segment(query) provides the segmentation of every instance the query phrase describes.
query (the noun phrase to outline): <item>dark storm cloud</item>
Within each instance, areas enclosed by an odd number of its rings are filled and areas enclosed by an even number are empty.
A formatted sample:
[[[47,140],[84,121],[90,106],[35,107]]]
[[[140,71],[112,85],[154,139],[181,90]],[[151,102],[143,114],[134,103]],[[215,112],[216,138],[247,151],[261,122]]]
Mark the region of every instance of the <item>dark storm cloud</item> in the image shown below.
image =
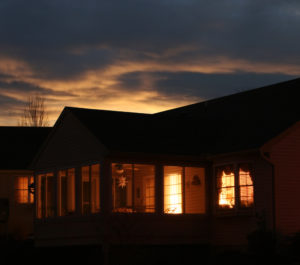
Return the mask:
[[[255,62],[287,62],[291,64],[298,64],[300,60],[300,11],[300,1],[276,0],[249,0],[241,1],[235,0],[219,1],[184,0],[180,1],[160,0],[132,0],[128,1],[120,0],[85,1],[79,0],[26,0],[5,0],[0,2],[0,54],[24,60],[33,68],[37,75],[59,79],[68,78],[78,78],[85,70],[100,68],[125,60],[130,61],[143,61],[148,60],[173,63],[217,56],[227,56],[231,58],[243,59]],[[193,46],[197,48],[186,53],[182,53],[166,56],[168,50],[185,46]]]
[[[12,75],[1,73],[0,74],[0,81],[3,80],[9,79],[10,78],[14,78],[14,76]]]
[[[23,103],[23,102],[11,97],[3,95],[0,95],[0,109],[7,109],[9,107],[17,105],[22,105]]]
[[[128,90],[137,91],[141,89],[145,75],[153,81],[153,89],[157,90],[160,94],[160,96],[179,97],[206,99],[209,99],[230,94],[241,92],[250,89],[252,89],[273,83],[280,82],[296,78],[296,76],[280,74],[263,74],[240,72],[229,74],[208,74],[184,72],[172,73],[165,72],[155,73],[145,73],[136,72],[123,75],[119,79],[121,86]]]
[[[1,77],[0,80],[0,94],[4,91],[8,91],[16,93],[16,94],[22,92],[39,94],[43,95],[44,94],[48,95],[63,96],[72,96],[74,95],[68,92],[58,91],[57,91],[36,85],[21,81],[10,81],[12,82],[1,81]]]

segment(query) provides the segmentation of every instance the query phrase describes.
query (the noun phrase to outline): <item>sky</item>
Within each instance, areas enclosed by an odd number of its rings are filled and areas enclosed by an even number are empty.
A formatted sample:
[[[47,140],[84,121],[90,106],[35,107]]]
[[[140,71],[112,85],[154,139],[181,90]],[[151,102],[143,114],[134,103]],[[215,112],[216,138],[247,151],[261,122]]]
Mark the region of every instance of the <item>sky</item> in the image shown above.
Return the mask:
[[[201,101],[300,77],[300,0],[127,0],[0,0],[0,125],[18,125],[20,117],[29,96],[36,95],[44,97],[51,126],[65,106],[148,113],[153,113]]]

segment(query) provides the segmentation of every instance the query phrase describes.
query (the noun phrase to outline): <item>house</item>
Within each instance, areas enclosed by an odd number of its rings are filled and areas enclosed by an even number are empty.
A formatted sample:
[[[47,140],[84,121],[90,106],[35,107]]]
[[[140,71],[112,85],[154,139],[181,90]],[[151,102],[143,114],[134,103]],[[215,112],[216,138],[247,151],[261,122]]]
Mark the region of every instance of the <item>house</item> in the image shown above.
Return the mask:
[[[145,114],[66,107],[61,114],[34,162],[36,203],[35,236],[36,246],[100,245],[135,244],[159,245],[164,244],[208,244],[218,246],[233,246],[246,244],[248,234],[257,229],[258,221],[262,220],[268,229],[287,235],[300,231],[300,199],[298,195],[300,187],[300,113],[299,100],[300,78],[290,81],[247,91],[154,114]]]
[[[1,156],[0,165],[0,237],[4,238],[25,239],[32,237],[33,229],[34,207],[34,197],[33,193],[30,193],[28,186],[34,182],[33,170],[28,168],[41,144],[45,139],[51,128],[21,127],[7,127],[1,126],[0,129]]]

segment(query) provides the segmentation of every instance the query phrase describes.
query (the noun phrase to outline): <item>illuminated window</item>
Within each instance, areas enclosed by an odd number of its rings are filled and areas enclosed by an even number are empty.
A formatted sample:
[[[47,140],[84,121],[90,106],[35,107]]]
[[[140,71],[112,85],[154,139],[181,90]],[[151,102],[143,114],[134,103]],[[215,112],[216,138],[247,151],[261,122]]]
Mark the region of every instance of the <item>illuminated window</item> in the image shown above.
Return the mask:
[[[15,200],[17,203],[24,204],[32,204],[34,201],[34,194],[30,192],[29,187],[29,185],[34,183],[34,179],[33,176],[19,176],[15,177]]]
[[[253,206],[254,200],[254,192],[253,181],[251,172],[249,164],[244,163],[237,166],[231,165],[216,168],[217,178],[217,199],[219,208],[228,209],[236,208],[238,200],[238,206],[244,208]]]
[[[60,170],[58,173],[58,215],[61,216],[73,214],[75,211],[75,170],[76,169],[73,168],[65,170]]]
[[[145,188],[146,192],[145,197],[146,201],[145,206],[145,211],[148,212],[154,212],[155,210],[155,188],[154,184],[155,184],[154,178],[150,177],[151,178],[146,178],[146,186]]]
[[[193,213],[205,213],[205,172],[204,168],[196,167],[164,166],[164,212],[170,214]]]
[[[240,199],[240,203],[241,207],[249,207],[253,206],[254,198],[254,194],[253,190],[254,190],[253,186],[253,182],[251,172],[248,164],[243,164],[239,165],[239,179]]]
[[[171,213],[175,214],[182,213],[182,183],[183,167],[167,166],[165,167],[164,168],[164,212],[167,213]]]
[[[82,214],[96,213],[100,211],[100,165],[98,164],[94,164],[96,165],[84,166],[81,168],[82,186]]]
[[[125,212],[129,213],[134,212],[148,212],[150,213],[155,211],[155,168],[153,165],[135,164],[126,164],[112,163],[112,177],[113,183],[112,187],[113,207],[113,211],[118,212]]]
[[[221,167],[217,169],[217,180],[218,200],[218,204],[220,208],[233,208],[235,205],[235,178],[233,166],[227,166],[225,167]]]
[[[54,178],[53,173],[48,173],[46,174],[42,174],[38,175],[37,180],[37,199],[38,197],[37,206],[37,218],[53,217],[55,213],[55,206],[56,202],[55,193],[55,182]]]

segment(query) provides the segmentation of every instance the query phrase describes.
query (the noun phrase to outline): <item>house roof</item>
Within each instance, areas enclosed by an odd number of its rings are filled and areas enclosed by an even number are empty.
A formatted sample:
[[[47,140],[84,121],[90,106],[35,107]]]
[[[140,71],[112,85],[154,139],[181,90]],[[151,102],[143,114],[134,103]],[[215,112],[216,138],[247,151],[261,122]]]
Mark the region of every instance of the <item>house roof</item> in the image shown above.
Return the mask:
[[[156,114],[157,116],[166,117],[182,121],[185,126],[191,126],[194,131],[191,137],[191,141],[197,142],[196,148],[202,149],[204,152],[212,154],[225,153],[257,148],[276,136],[288,128],[296,122],[300,120],[300,107],[299,102],[300,82],[300,78],[293,80],[263,87],[219,98],[163,112]]]
[[[1,147],[0,152],[1,156],[0,163],[0,170],[10,170],[29,169],[29,166],[41,145],[48,135],[51,129],[50,127],[14,127],[0,126],[0,145]]]
[[[298,97],[300,86],[300,78],[293,80],[259,88],[219,98],[182,107],[154,114],[143,114],[123,112],[73,108],[67,107],[108,149],[120,151],[142,152],[189,155],[218,154],[258,148],[266,142],[282,132],[300,119],[300,110]]]
[[[66,107],[65,110],[69,111],[78,118],[78,120],[96,136],[101,143],[111,150],[126,151],[149,151],[147,147],[149,138],[151,137],[151,132],[146,129],[152,130],[150,125],[151,123],[151,114],[146,114],[125,112],[89,109]]]

